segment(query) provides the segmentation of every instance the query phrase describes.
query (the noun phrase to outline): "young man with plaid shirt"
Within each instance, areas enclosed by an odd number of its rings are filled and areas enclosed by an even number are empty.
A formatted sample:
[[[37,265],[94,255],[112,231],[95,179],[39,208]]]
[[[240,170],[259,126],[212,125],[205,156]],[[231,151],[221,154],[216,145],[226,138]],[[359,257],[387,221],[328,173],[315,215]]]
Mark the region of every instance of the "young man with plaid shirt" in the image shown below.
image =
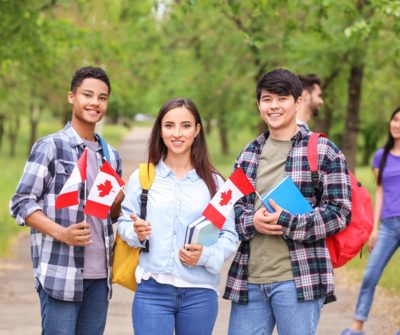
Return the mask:
[[[102,119],[106,112],[111,88],[108,76],[101,68],[85,67],[74,73],[67,99],[72,106],[72,121],[67,124],[63,130],[38,140],[33,147],[21,179],[10,202],[10,212],[20,226],[31,226],[31,251],[36,287],[40,299],[42,322],[42,334],[63,334],[67,335],[82,334],[103,334],[106,322],[108,302],[111,297],[112,265],[112,255],[114,240],[112,221],[120,215],[123,193],[118,194],[105,221],[88,215],[85,223],[83,213],[85,202],[85,182],[79,185],[79,205],[59,209],[55,210],[55,201],[81,155],[87,149],[87,187],[89,191],[103,162],[103,153],[98,136],[94,133],[96,123]],[[110,163],[121,177],[122,171],[122,162],[119,153],[108,145]]]
[[[335,301],[333,274],[333,270],[325,238],[341,231],[351,222],[351,192],[350,179],[345,159],[342,153],[333,142],[321,136],[318,141],[318,159],[320,187],[323,191],[320,206],[303,215],[293,215],[281,208],[271,198],[270,203],[276,213],[269,213],[254,193],[240,199],[235,205],[236,229],[240,237],[241,244],[229,272],[224,298],[232,300],[232,305],[229,328],[229,335],[244,334],[272,334],[276,323],[279,335],[298,335],[315,334],[323,304]],[[280,182],[284,177],[289,176],[313,208],[316,202],[307,155],[307,145],[311,133],[306,127],[296,125],[296,112],[300,109],[302,102],[302,86],[297,76],[288,70],[278,69],[263,76],[257,84],[257,96],[259,111],[269,129],[254,141],[248,144],[239,156],[235,164],[235,169],[241,167],[260,195],[265,193]]]

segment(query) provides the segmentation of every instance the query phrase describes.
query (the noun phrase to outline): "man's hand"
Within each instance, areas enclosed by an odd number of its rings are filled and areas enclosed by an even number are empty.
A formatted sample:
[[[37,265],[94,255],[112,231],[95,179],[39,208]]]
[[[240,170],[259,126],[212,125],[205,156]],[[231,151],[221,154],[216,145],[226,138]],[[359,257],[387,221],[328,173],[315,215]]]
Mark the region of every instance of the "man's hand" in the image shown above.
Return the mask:
[[[61,230],[59,240],[62,242],[67,244],[71,246],[86,246],[90,245],[93,241],[88,241],[91,237],[91,232],[89,224],[84,221],[76,224],[73,224],[66,228],[65,227]]]
[[[123,201],[125,196],[123,190],[122,192],[122,188],[114,200],[113,204],[120,205]]]
[[[258,232],[262,234],[273,235],[283,235],[282,228],[282,226],[277,224],[277,222],[282,211],[282,208],[277,205],[271,198],[269,202],[271,206],[275,211],[275,213],[271,213],[264,208],[259,209],[253,216],[253,222],[254,226]]]
[[[137,235],[140,242],[141,242],[148,238],[148,237],[152,232],[152,228],[151,224],[147,221],[145,221],[140,218],[135,214],[131,214],[130,217],[134,222],[134,230]]]
[[[197,264],[198,260],[199,260],[203,250],[203,245],[198,245],[188,244],[187,243],[186,248],[190,250],[185,250],[184,246],[182,246],[179,252],[181,263],[188,266],[193,266]]]
[[[125,196],[123,191],[121,190],[115,198],[110,210],[110,216],[112,220],[116,218],[120,215],[121,209],[121,204],[124,199]]]

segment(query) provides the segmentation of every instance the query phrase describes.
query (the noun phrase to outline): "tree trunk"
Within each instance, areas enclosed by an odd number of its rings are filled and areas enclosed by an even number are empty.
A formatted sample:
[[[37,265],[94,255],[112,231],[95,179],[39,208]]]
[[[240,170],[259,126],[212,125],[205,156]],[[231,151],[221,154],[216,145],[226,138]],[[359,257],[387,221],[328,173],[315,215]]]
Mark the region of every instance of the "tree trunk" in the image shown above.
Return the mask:
[[[19,116],[20,115],[16,114],[9,118],[9,129],[8,136],[10,143],[10,156],[11,158],[15,157],[15,152],[17,136],[20,124]]]
[[[332,114],[332,109],[330,104],[329,103],[325,103],[324,110],[324,115],[323,119],[320,115],[316,118],[315,123],[315,132],[318,133],[322,133],[328,136],[329,138],[329,132],[331,124]]]
[[[30,124],[31,128],[29,145],[28,150],[28,156],[30,153],[32,148],[36,141],[37,135],[37,126],[39,121],[40,115],[40,108],[38,105],[34,105],[30,114]]]
[[[225,118],[225,111],[223,110],[222,109],[219,116],[218,125],[220,138],[221,146],[221,151],[222,155],[227,156],[229,153],[229,149],[227,135],[227,126]]]
[[[351,68],[349,81],[348,94],[348,99],[346,121],[342,144],[342,150],[346,158],[347,164],[350,171],[355,172],[356,159],[357,145],[357,136],[359,128],[359,114],[361,95],[362,82],[364,65],[354,66]]]
[[[2,142],[4,133],[4,129],[5,115],[0,115],[0,150],[2,147]]]

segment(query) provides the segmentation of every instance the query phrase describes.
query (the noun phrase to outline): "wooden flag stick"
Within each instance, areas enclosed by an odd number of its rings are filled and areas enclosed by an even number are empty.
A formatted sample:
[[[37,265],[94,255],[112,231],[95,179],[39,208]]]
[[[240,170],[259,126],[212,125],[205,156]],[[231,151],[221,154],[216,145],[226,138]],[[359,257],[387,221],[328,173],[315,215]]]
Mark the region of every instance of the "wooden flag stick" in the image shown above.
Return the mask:
[[[261,202],[262,202],[262,199],[258,192],[255,190],[256,195],[258,196]]]

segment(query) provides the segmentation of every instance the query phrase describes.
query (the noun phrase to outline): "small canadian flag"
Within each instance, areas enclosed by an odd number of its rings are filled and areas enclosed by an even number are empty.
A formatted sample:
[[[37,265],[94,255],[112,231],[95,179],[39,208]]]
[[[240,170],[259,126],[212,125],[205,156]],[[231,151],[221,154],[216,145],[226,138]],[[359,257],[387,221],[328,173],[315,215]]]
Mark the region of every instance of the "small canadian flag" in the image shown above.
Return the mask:
[[[205,217],[213,223],[217,228],[221,229],[234,205],[240,198],[255,191],[255,189],[244,173],[240,166],[229,178],[221,188],[220,188],[202,214]]]
[[[57,198],[55,205],[55,209],[59,209],[67,207],[74,206],[79,204],[79,198],[78,191],[79,183],[86,181],[87,159],[87,150],[85,150],[79,159],[68,179]]]
[[[111,206],[121,189],[125,184],[123,180],[119,176],[108,162],[106,161],[100,170],[98,175],[95,180],[86,203],[84,213],[93,216],[103,219],[106,219],[110,210]]]

